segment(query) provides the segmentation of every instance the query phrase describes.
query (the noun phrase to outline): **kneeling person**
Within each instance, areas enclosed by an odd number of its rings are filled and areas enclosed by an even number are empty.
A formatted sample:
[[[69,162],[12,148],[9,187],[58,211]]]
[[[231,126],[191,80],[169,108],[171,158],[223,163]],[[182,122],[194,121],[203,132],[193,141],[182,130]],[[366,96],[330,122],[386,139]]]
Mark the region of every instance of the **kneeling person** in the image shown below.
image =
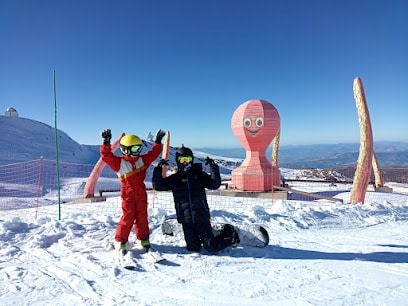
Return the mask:
[[[192,151],[188,148],[183,146],[177,149],[176,154],[177,172],[165,178],[162,177],[162,166],[168,162],[162,159],[154,169],[152,182],[154,188],[158,191],[165,191],[172,190],[178,223],[182,224],[184,235],[188,250],[198,252],[202,246],[209,252],[217,252],[229,246],[236,246],[239,242],[239,237],[232,225],[226,225],[218,236],[214,236],[210,221],[210,212],[206,196],[205,188],[212,189],[218,189],[221,184],[221,179],[218,165],[211,159],[207,157],[206,162],[210,167],[210,174],[203,171],[201,163],[194,163],[194,157]]]

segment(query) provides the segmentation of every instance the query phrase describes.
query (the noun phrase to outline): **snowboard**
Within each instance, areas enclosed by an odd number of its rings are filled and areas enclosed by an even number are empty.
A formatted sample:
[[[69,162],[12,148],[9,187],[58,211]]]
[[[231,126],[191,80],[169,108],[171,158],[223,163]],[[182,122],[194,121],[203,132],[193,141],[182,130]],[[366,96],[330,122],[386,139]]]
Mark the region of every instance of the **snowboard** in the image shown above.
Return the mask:
[[[240,242],[238,246],[244,246],[257,247],[261,248],[266,247],[269,243],[269,235],[267,230],[262,226],[258,224],[231,224],[237,232],[240,239]],[[183,235],[182,225],[178,222],[176,218],[169,218],[164,220],[161,227],[163,234],[172,236],[176,236]],[[211,222],[212,227],[214,235],[218,235],[226,224],[227,223]]]

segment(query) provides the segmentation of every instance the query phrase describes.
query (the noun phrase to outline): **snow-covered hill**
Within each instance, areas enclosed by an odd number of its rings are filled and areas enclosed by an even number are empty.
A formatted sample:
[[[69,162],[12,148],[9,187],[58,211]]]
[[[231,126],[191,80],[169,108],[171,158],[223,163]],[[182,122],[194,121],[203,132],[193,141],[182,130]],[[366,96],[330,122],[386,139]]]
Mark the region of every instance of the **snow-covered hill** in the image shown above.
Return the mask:
[[[56,136],[54,128],[46,124],[33,120],[25,118],[0,116],[0,144],[0,164],[7,164],[25,161],[38,159],[42,157],[52,160],[56,160]],[[58,130],[57,136],[59,151],[59,158],[61,161],[84,164],[95,164],[99,157],[99,150],[97,146],[81,145],[68,136],[65,132]]]
[[[43,123],[33,120],[25,118],[0,116],[0,144],[0,164],[8,164],[38,159],[41,157],[52,160],[56,160],[56,139],[55,128]],[[67,135],[64,131],[58,130],[57,136],[58,142],[58,153],[60,161],[81,164],[95,164],[100,157],[98,145],[83,145],[78,143]],[[233,168],[240,164],[243,159],[219,157],[210,155],[219,163],[221,174],[229,174]],[[204,159],[209,155],[201,152],[195,152],[196,162],[202,162],[206,170],[209,169],[205,166]],[[170,167],[175,167],[174,156],[175,158],[175,148],[171,147],[169,157]],[[144,139],[144,151],[149,150],[153,143]]]

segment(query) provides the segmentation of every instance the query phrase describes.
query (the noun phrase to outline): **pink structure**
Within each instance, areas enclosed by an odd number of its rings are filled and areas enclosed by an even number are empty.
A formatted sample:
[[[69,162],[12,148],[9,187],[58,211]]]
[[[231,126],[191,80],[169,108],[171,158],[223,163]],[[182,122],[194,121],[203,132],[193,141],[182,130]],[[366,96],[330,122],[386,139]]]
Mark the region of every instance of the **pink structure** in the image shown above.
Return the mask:
[[[276,108],[270,103],[264,100],[249,100],[238,107],[233,114],[231,122],[231,127],[235,135],[246,150],[246,157],[241,166],[232,171],[232,188],[248,191],[271,191],[273,185],[280,186],[280,174],[279,170],[271,165],[265,155],[266,149],[279,132],[280,128],[280,117]]]
[[[93,198],[98,179],[104,168],[106,164],[100,157],[99,159],[90,175],[86,184],[84,188],[84,192],[83,194],[84,198]],[[117,148],[119,148],[121,138],[126,134],[122,133],[119,138],[114,141],[111,145],[111,149],[113,153]]]

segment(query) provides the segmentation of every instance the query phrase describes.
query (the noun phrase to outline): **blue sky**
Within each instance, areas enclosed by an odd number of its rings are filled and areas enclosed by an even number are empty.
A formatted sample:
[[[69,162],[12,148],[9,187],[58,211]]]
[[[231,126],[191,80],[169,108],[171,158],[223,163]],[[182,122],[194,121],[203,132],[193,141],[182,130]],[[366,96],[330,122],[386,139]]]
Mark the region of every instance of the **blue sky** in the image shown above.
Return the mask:
[[[0,0],[0,105],[3,111],[10,106],[16,108],[21,117],[33,119],[54,126],[53,70],[56,70],[57,98],[57,127],[82,144],[100,144],[100,131],[111,127],[114,139],[123,132],[135,134],[144,139],[150,130],[153,134],[159,128],[171,131],[173,146],[184,144],[193,148],[210,147],[241,147],[230,128],[232,114],[239,105],[250,99],[265,99],[278,109],[281,119],[281,145],[358,142],[360,137],[357,113],[352,89],[354,77],[360,76],[364,84],[375,140],[408,141],[408,2],[404,0],[331,1],[303,0],[260,1],[256,0],[158,1],[50,1],[40,0],[10,1]]]

